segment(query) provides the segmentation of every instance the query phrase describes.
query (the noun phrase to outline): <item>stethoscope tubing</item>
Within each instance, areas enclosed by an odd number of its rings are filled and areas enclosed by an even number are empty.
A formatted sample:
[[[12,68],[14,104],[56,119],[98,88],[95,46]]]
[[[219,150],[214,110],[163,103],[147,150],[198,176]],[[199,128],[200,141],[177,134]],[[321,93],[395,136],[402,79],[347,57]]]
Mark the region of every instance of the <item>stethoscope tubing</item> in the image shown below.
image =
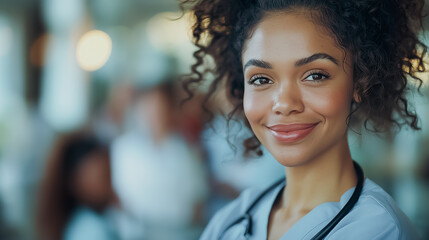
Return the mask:
[[[332,230],[352,209],[358,201],[363,188],[364,176],[363,170],[361,168],[354,160],[353,162],[354,166],[358,179],[357,184],[352,195],[348,201],[345,205],[331,221],[310,240],[321,240],[325,238]],[[244,214],[228,225],[222,232],[217,239],[221,240],[227,231],[227,230],[244,220],[246,220],[248,223],[245,230],[244,236],[247,240],[252,234],[252,217],[250,212],[254,207],[265,195],[285,181],[285,179],[280,179],[273,184],[261,193],[252,203],[246,210]]]

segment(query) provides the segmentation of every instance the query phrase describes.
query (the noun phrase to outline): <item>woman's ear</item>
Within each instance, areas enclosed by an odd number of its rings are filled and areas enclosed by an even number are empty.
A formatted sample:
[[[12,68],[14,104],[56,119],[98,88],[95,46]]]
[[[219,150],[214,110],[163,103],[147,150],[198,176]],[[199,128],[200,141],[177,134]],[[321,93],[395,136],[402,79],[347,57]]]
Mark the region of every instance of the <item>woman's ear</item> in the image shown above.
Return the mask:
[[[356,89],[353,94],[353,100],[357,103],[361,103],[362,100],[360,95],[358,93]]]

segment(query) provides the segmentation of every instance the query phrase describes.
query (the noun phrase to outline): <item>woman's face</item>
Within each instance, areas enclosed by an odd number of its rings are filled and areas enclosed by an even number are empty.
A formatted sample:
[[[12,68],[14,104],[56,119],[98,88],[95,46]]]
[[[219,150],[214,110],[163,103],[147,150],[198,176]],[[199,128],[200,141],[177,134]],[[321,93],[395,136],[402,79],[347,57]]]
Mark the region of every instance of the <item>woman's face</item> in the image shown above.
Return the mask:
[[[336,149],[347,146],[347,120],[353,95],[352,68],[349,60],[342,49],[338,47],[332,35],[322,27],[313,23],[304,14],[296,13],[276,13],[265,16],[255,28],[254,32],[244,45],[242,57],[245,81],[245,88],[243,101],[245,114],[256,136],[280,163],[286,166],[298,166],[318,157],[329,156]]]
[[[112,200],[113,190],[111,183],[110,168],[108,154],[101,151],[95,151],[84,158],[77,168],[72,180],[72,187],[75,195],[82,203],[94,207],[104,207]]]

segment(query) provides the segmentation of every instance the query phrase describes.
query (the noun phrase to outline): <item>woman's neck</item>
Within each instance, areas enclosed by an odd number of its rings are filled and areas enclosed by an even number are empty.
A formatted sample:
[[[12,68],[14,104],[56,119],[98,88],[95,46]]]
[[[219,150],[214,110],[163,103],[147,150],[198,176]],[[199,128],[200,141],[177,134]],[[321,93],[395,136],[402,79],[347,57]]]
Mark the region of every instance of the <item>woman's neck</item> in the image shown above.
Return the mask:
[[[315,207],[325,202],[338,202],[344,192],[356,185],[357,179],[347,141],[343,142],[345,143],[340,144],[333,149],[317,158],[310,161],[303,165],[294,167],[286,167],[287,184],[278,203],[279,208],[286,210],[292,214],[297,213],[309,212]]]

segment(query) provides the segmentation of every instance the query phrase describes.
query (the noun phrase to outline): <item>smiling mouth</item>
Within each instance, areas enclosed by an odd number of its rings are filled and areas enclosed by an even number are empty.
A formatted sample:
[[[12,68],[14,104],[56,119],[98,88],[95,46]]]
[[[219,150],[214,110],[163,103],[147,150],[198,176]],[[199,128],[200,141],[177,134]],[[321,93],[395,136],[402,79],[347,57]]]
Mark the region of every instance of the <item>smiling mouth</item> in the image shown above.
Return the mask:
[[[289,143],[297,142],[298,141],[304,138],[311,133],[316,126],[317,126],[319,122],[315,123],[307,124],[286,124],[288,125],[281,124],[275,125],[268,127],[268,128],[273,135],[276,140],[280,142]]]

